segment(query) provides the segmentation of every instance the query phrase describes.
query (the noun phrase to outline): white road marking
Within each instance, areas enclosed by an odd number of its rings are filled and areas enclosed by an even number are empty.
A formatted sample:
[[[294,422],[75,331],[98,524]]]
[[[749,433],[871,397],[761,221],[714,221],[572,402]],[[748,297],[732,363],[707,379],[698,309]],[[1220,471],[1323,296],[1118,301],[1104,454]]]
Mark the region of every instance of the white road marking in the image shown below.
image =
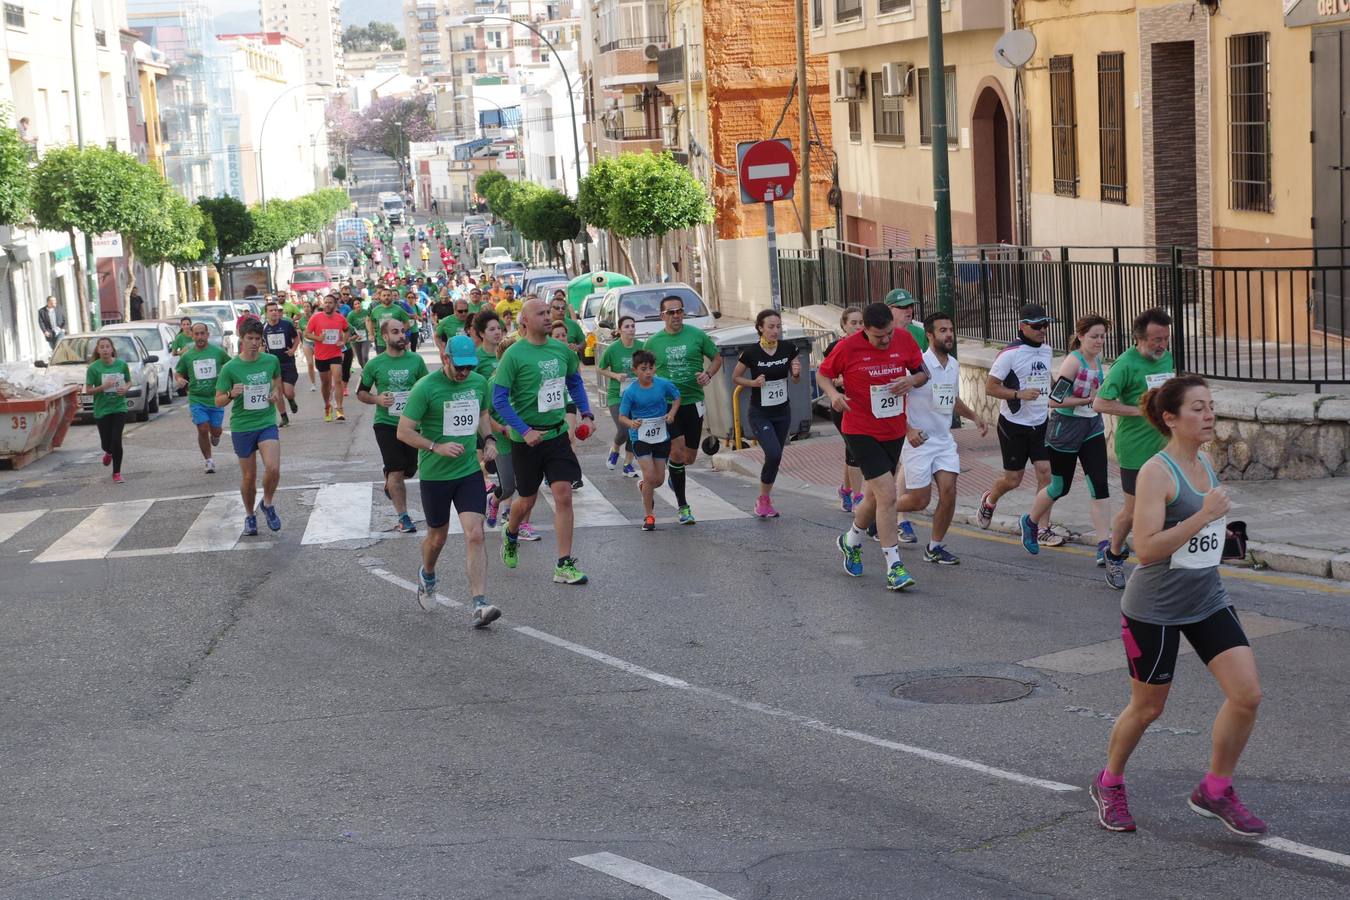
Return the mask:
[[[735,900],[730,897],[707,886],[667,871],[658,869],[606,851],[572,858],[571,861],[587,867],[672,900]]]
[[[636,676],[648,679],[663,685],[679,689],[692,689],[693,685],[680,679],[664,675],[634,664],[527,626],[517,626],[514,630],[525,635],[559,647]]]
[[[179,551],[174,547],[155,547],[124,550],[114,550],[107,553],[107,558],[112,559],[148,557],[173,554]],[[275,545],[269,541],[260,541],[240,544],[232,549],[241,551],[269,549]]]
[[[1120,639],[1115,639],[1063,650],[1021,661],[1017,664],[1025,667],[1083,675],[1099,674],[1127,667],[1127,662]],[[1251,639],[1289,632],[1308,627],[1307,623],[1266,616],[1248,611],[1240,612],[1240,618],[1245,634]],[[1185,641],[1179,648],[1179,654],[1194,654],[1194,650]]]
[[[47,512],[44,508],[10,513],[0,514],[0,543],[7,541]]]
[[[700,521],[715,521],[750,517],[750,513],[740,509],[723,499],[715,492],[686,475],[686,498],[696,519]],[[667,474],[667,480],[661,489],[655,493],[658,498],[673,507],[678,507]],[[671,522],[675,519],[658,518],[662,522]]]
[[[235,546],[242,533],[244,510],[242,498],[237,492],[212,496],[172,552],[183,553],[230,550]]]
[[[357,539],[364,540],[369,538],[373,487],[371,481],[322,485],[318,490],[302,542],[302,546]]]
[[[61,537],[32,561],[37,563],[105,558],[145,514],[153,504],[155,500],[139,500],[106,504],[97,508],[78,525]]]
[[[573,491],[572,500],[574,515],[574,528],[590,527],[621,525],[630,525],[629,519],[601,494],[595,481],[588,481],[582,489]],[[539,493],[550,508],[554,508],[554,500],[551,490],[546,486],[541,486]]]
[[[1256,842],[1270,849],[1276,850],[1343,867],[1350,868],[1350,855],[1328,850],[1278,837],[1266,837]]]

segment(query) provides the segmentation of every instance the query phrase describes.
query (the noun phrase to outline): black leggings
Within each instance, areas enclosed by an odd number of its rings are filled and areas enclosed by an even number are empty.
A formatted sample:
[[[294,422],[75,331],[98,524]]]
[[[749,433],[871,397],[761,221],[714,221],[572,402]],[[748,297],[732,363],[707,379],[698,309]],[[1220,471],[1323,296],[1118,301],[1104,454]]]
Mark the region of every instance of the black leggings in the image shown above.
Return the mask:
[[[103,452],[112,455],[112,470],[114,474],[120,473],[123,456],[123,432],[126,420],[126,413],[120,412],[98,417],[95,421],[100,437],[100,442]]]
[[[1048,491],[1050,498],[1055,501],[1068,494],[1073,482],[1076,465],[1080,461],[1088,483],[1089,491],[1092,499],[1105,499],[1110,496],[1107,478],[1107,451],[1105,434],[1098,434],[1083,442],[1076,454],[1047,447],[1052,476]]]
[[[836,429],[842,437],[842,413],[830,407],[830,417]],[[857,463],[847,442],[844,443],[845,453],[845,465],[852,468],[857,468]]]
[[[341,365],[341,379],[344,384],[350,381],[355,353],[353,347],[349,345],[344,348]]]
[[[791,424],[791,413],[786,403],[780,412],[771,413],[762,409],[750,408],[748,419],[753,437],[760,445],[765,455],[760,478],[761,483],[770,485],[775,482],[786,444],[788,443]]]

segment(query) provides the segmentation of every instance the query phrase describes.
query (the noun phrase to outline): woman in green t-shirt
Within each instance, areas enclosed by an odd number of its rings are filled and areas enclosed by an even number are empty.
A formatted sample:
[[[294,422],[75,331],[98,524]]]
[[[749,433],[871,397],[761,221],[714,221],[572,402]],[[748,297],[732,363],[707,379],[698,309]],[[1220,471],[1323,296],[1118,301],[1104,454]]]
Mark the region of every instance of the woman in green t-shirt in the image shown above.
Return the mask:
[[[615,341],[607,347],[597,365],[599,375],[607,380],[606,403],[616,427],[616,432],[607,461],[607,467],[611,470],[617,467],[620,449],[626,450],[622,473],[629,477],[640,477],[633,463],[633,450],[628,428],[621,424],[619,415],[620,393],[626,380],[633,378],[632,356],[642,346],[636,339],[636,326],[634,317],[625,315],[619,319],[618,326],[614,333]]]
[[[116,349],[110,338],[102,337],[96,341],[93,360],[88,366],[86,376],[86,393],[93,395],[93,413],[103,451],[102,465],[112,465],[112,481],[122,484],[121,468],[123,457],[123,434],[128,406],[126,395],[130,387],[131,373],[127,363],[117,358]]]

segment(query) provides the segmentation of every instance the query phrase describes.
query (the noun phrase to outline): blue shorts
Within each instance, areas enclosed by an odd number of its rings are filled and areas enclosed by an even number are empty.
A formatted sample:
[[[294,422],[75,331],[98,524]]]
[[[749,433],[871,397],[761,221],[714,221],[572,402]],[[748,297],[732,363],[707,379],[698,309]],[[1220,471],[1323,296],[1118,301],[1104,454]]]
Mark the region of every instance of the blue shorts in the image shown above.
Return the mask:
[[[231,432],[231,438],[236,455],[241,459],[251,458],[263,441],[279,441],[279,433],[276,425],[271,425],[263,429],[246,432]]]
[[[211,404],[199,403],[194,401],[189,403],[192,423],[196,426],[207,424],[214,429],[220,430],[224,424],[225,409]]]

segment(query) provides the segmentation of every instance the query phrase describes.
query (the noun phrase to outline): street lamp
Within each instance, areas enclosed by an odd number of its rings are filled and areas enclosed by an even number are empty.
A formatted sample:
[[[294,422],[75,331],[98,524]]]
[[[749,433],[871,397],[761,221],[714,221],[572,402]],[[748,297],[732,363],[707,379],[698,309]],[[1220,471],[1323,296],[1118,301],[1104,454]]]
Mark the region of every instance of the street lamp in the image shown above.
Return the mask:
[[[565,80],[571,116],[570,120],[574,150],[574,159],[578,193],[582,176],[581,169],[580,145],[571,77],[554,45],[538,28],[528,22],[505,16],[476,14],[460,17],[451,24],[468,25],[480,24],[489,19],[505,22],[527,28],[541,39],[557,62]],[[588,271],[590,267],[588,246],[589,240],[582,240],[583,263]],[[583,224],[582,234],[586,233]]]
[[[265,168],[263,164],[263,155],[265,147],[265,130],[268,119],[279,101],[287,94],[304,87],[314,86],[328,88],[333,86],[332,82],[322,81],[315,81],[295,85],[280,92],[269,106],[264,116],[259,132],[257,152],[260,202],[264,207],[266,202],[265,185]]]

